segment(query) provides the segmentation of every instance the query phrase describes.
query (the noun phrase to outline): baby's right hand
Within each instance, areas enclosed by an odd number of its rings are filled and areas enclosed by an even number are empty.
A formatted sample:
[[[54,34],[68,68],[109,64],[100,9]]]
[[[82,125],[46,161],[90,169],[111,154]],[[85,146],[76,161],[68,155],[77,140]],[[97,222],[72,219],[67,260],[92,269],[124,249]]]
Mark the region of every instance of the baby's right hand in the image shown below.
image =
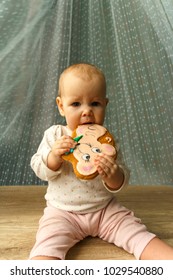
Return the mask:
[[[51,151],[55,157],[60,156],[61,156],[65,153],[70,151],[70,149],[75,147],[76,143],[75,142],[70,136],[65,135],[63,136],[55,142],[52,148],[52,151]]]
[[[65,135],[64,134],[61,138],[56,141],[52,147],[52,149],[48,156],[47,164],[48,168],[49,168],[55,171],[56,170],[58,170],[61,165],[63,161],[61,157],[64,153],[69,152],[72,147],[73,149],[76,145],[75,141],[69,136]]]

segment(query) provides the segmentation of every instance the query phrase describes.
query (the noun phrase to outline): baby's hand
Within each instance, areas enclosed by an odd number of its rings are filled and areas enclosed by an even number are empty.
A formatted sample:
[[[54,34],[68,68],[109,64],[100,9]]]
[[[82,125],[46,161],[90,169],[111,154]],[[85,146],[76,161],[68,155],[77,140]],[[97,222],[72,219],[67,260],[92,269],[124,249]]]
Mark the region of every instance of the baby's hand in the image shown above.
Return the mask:
[[[64,153],[69,152],[72,147],[73,149],[76,145],[76,142],[69,136],[65,135],[56,141],[52,147],[52,149],[48,156],[47,164],[48,168],[49,168],[55,171],[56,170],[58,170],[61,165],[63,161],[61,157]]]
[[[52,153],[55,157],[60,156],[61,156],[65,153],[70,151],[70,149],[75,147],[76,146],[76,142],[69,136],[63,135],[65,136],[63,136],[55,142],[52,148]]]
[[[120,188],[122,184],[124,179],[124,175],[122,171],[116,163],[113,157],[103,154],[98,154],[96,158],[95,159],[95,163],[98,172],[102,178],[102,179],[110,189],[116,189]]]
[[[95,165],[96,163],[98,173],[100,174],[102,178],[107,178],[108,176],[108,178],[112,176],[116,173],[117,169],[117,165],[115,164],[115,160],[111,157],[104,154],[98,154],[96,158],[95,159]]]

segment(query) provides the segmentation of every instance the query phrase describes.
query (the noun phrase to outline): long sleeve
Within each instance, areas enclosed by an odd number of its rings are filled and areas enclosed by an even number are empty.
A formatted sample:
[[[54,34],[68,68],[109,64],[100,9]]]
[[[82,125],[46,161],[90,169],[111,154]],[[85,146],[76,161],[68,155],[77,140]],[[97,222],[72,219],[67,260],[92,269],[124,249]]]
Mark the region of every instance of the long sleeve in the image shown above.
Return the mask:
[[[51,150],[52,146],[57,139],[62,135],[62,127],[58,125],[59,126],[52,126],[47,130],[45,132],[42,140],[40,144],[36,153],[32,156],[31,161],[31,167],[35,173],[40,179],[45,180],[45,181],[52,180],[58,176],[61,172],[61,168],[57,171],[53,171],[48,168],[47,165],[47,158]]]

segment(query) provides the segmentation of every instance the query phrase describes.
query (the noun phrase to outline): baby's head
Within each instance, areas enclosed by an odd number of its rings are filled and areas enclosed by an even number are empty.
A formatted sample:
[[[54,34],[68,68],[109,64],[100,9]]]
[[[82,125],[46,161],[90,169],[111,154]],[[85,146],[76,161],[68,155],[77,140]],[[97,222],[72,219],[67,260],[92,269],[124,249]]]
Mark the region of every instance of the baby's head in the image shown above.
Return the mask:
[[[60,114],[65,117],[68,127],[72,130],[76,129],[77,126],[83,124],[94,123],[102,125],[104,121],[105,110],[108,100],[106,97],[106,84],[105,77],[102,71],[93,65],[84,63],[75,64],[65,69],[61,75],[59,81],[59,95],[56,99]]]
[[[68,67],[61,73],[59,81],[59,88],[58,93],[60,97],[63,93],[63,87],[64,83],[68,82],[68,74],[71,75],[75,76],[85,81],[90,81],[93,79],[97,79],[98,81],[102,86],[103,90],[106,96],[106,82],[104,74],[100,69],[95,66],[91,64],[84,63],[80,63],[78,64],[74,64]]]

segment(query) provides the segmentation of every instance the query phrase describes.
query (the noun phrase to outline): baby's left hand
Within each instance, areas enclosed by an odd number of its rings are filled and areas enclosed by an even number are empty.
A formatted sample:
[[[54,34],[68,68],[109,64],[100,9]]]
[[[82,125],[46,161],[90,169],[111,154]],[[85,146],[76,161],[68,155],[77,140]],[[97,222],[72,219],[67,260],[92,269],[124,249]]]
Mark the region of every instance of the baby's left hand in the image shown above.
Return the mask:
[[[110,189],[119,189],[123,183],[124,179],[124,175],[122,171],[116,163],[113,157],[107,155],[100,153],[102,154],[98,154],[95,159],[95,164],[97,168],[97,170],[102,179]]]

